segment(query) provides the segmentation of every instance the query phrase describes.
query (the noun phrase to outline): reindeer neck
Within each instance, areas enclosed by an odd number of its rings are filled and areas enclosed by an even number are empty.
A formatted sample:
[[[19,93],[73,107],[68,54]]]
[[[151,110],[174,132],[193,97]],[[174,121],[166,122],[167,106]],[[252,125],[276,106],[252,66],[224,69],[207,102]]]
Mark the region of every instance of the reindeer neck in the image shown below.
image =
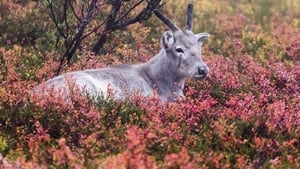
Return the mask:
[[[176,75],[172,70],[172,61],[171,61],[167,59],[171,59],[166,56],[166,52],[162,49],[157,55],[147,62],[141,65],[142,71],[146,80],[150,84],[158,88],[159,93],[166,95],[172,95],[175,93],[181,93],[183,88],[185,79],[176,77]]]

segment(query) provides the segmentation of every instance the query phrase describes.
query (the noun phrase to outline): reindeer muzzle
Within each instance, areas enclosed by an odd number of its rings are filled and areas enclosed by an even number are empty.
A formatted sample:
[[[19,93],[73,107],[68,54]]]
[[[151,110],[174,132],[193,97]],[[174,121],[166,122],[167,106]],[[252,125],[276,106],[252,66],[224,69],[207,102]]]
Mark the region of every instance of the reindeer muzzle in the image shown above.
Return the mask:
[[[206,77],[207,77],[209,70],[207,67],[208,66],[201,66],[203,67],[198,67],[198,72],[192,77],[197,80],[201,80],[205,78]]]

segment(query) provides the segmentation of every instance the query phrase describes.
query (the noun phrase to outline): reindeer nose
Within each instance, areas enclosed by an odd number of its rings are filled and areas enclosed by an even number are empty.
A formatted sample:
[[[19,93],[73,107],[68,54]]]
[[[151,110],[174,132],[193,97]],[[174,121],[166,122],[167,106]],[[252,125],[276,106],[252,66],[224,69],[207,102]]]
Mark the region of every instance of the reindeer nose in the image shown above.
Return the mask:
[[[199,75],[203,75],[201,76],[206,77],[208,73],[208,68],[206,66],[202,66],[198,68],[198,71]]]

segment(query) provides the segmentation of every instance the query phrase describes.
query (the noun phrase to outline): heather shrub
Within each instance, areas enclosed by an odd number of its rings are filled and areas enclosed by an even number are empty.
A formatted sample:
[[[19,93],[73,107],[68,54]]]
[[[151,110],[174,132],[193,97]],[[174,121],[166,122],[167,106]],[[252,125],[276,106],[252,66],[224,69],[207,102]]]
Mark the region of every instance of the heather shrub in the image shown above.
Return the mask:
[[[195,81],[189,80],[184,88],[185,97],[173,103],[163,103],[156,96],[144,98],[134,94],[123,101],[114,101],[113,90],[107,99],[100,95],[96,99],[80,94],[75,87],[69,102],[56,95],[41,96],[33,94],[33,87],[42,82],[55,76],[55,72],[59,64],[60,52],[54,50],[53,38],[44,38],[54,36],[52,31],[41,33],[34,46],[22,35],[28,29],[40,24],[51,30],[46,19],[36,13],[39,9],[33,2],[21,4],[8,1],[0,2],[0,20],[2,31],[0,47],[0,168],[300,168],[300,162],[300,47],[299,2],[295,0],[287,1],[219,1],[221,0],[195,2],[195,32],[206,31],[211,33],[211,38],[203,47],[203,58],[210,68],[210,75],[204,81]],[[62,68],[62,72],[108,66],[114,64],[144,62],[158,52],[160,33],[165,29],[154,16],[149,21],[132,25],[127,29],[110,36],[112,40],[104,46],[103,55],[93,55],[84,44],[69,65]],[[174,20],[178,19],[178,23],[184,20],[185,1],[167,2],[163,10]],[[24,20],[26,27],[16,26],[18,20]],[[21,7],[25,9],[24,13],[14,12]]]

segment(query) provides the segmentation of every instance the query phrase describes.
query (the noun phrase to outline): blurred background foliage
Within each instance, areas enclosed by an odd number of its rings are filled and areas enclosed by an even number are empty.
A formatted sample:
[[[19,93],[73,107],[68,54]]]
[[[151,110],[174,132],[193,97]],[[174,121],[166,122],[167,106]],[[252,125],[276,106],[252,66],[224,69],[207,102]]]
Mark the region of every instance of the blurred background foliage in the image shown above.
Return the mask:
[[[199,1],[193,1],[195,10],[194,19],[194,32],[209,32],[212,36],[209,41],[209,45],[207,45],[214,54],[218,54],[228,57],[235,55],[230,52],[232,47],[228,41],[233,41],[238,38],[244,45],[242,50],[263,62],[267,57],[264,51],[271,50],[278,56],[278,59],[286,59],[288,54],[287,50],[290,46],[281,46],[288,43],[292,46],[294,42],[286,42],[286,36],[293,36],[293,32],[291,29],[298,31],[300,24],[299,18],[300,14],[299,10],[300,2],[296,0],[242,0],[238,1],[230,0],[203,0]],[[6,49],[13,49],[17,46],[21,46],[21,56],[24,60],[24,69],[29,68],[33,71],[24,70],[24,76],[29,78],[33,76],[34,72],[31,68],[35,65],[38,68],[49,59],[47,53],[56,53],[51,56],[53,60],[58,60],[64,55],[65,49],[65,44],[54,24],[46,7],[44,1],[16,1],[2,0],[0,4],[0,46]],[[110,54],[120,58],[122,62],[126,62],[128,58],[131,62],[142,56],[138,56],[141,52],[149,58],[157,52],[159,47],[159,39],[162,32],[166,27],[156,17],[152,17],[148,20],[144,20],[142,24],[137,23],[121,30],[117,30],[112,33],[98,55],[100,57]],[[182,0],[175,0],[173,1],[161,1],[163,11],[169,17],[178,25],[182,27],[185,19],[186,1]],[[92,50],[92,45],[99,38],[102,28],[100,27],[96,32],[81,42],[71,62],[76,62],[81,60],[87,52]],[[152,45],[153,50],[145,51],[146,53],[140,51],[132,53],[132,56],[125,56],[124,51],[142,49],[141,45]],[[87,32],[101,23],[101,15],[97,15],[93,21],[88,25]],[[71,32],[76,32],[76,19],[69,18],[69,25]],[[133,13],[140,11],[146,5],[140,5]],[[110,8],[101,8],[103,14]],[[70,11],[66,11],[73,17]],[[62,28],[67,25],[59,25]],[[139,58],[144,61],[145,59]]]

